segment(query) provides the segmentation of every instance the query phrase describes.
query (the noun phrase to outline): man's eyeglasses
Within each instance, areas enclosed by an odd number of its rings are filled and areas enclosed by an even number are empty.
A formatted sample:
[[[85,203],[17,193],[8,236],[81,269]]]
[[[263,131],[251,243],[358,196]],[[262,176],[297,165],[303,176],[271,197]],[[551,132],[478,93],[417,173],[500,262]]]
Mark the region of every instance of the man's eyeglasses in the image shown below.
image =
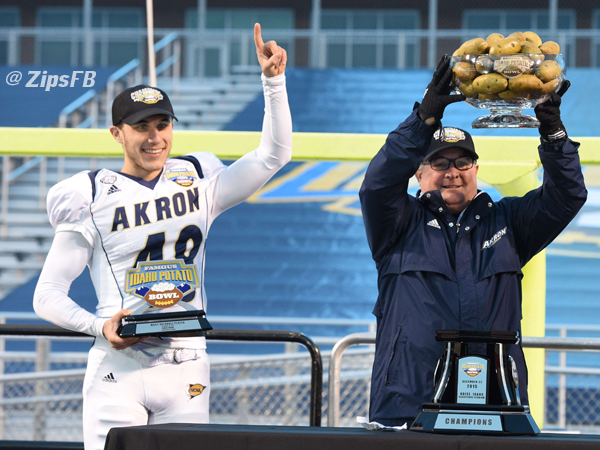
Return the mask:
[[[464,171],[472,168],[476,162],[473,158],[465,156],[453,159],[449,159],[444,157],[438,157],[424,162],[422,163],[430,165],[433,170],[438,171],[444,171],[449,169],[451,162],[459,171]]]

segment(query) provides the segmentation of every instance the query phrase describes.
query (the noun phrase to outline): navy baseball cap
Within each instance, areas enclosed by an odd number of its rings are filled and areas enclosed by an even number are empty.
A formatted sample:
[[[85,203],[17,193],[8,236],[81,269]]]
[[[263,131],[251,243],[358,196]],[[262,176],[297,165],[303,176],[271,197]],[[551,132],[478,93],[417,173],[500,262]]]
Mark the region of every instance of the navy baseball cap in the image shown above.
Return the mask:
[[[422,161],[427,161],[438,152],[447,148],[460,148],[466,150],[473,159],[475,160],[479,159],[474,147],[474,143],[470,134],[464,130],[453,127],[439,127],[434,134],[430,146],[426,155]]]
[[[166,93],[160,89],[145,85],[138,85],[126,89],[117,95],[113,101],[112,110],[112,121],[115,126],[122,122],[129,125],[133,125],[150,116],[160,114],[164,114],[174,118],[176,120],[170,100]]]

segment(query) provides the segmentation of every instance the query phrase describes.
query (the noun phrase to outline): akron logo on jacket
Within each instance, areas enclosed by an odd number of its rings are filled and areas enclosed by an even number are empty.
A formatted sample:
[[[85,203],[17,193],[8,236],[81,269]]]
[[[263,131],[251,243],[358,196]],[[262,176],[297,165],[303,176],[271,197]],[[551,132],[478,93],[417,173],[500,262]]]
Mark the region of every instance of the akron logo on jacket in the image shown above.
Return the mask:
[[[482,250],[484,250],[492,246],[498,242],[502,237],[502,236],[506,235],[507,229],[507,227],[505,227],[496,233],[494,235],[490,240],[485,241],[483,245]]]
[[[189,302],[194,298],[195,289],[199,286],[196,265],[186,265],[182,260],[171,260],[167,261],[161,261],[140,263],[136,269],[127,269],[125,291],[143,299],[152,306],[159,308],[167,308],[176,304],[181,300]]]

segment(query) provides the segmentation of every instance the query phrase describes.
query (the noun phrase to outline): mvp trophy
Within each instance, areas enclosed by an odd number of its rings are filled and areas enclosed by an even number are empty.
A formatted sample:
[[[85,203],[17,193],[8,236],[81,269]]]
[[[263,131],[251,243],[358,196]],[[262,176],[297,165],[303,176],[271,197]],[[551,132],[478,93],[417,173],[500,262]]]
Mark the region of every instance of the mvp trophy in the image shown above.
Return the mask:
[[[445,353],[438,362],[435,372],[434,395],[432,402],[423,404],[422,410],[411,427],[411,430],[444,433],[500,434],[536,435],[540,432],[526,405],[520,405],[519,384],[516,365],[509,353],[509,346],[519,342],[518,332],[493,331],[437,330],[435,339],[446,343]],[[475,346],[482,347],[486,348],[486,357],[471,354]]]
[[[128,269],[126,277],[126,291],[142,299],[146,302],[130,315],[123,318],[118,332],[121,337],[160,336],[201,336],[212,327],[206,318],[205,312],[196,308],[190,304],[195,297],[198,284],[195,267],[187,264],[180,260],[165,261],[141,263],[134,269]],[[178,310],[166,312],[172,308]]]

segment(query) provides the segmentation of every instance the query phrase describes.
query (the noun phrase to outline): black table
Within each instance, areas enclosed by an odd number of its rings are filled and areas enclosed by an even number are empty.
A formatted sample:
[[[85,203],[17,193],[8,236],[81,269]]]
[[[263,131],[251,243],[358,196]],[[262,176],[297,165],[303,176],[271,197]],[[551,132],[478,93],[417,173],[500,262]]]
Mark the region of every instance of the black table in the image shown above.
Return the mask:
[[[442,435],[410,431],[392,432],[374,432],[359,428],[264,426],[205,424],[164,424],[158,425],[117,428],[111,429],[108,435],[105,450],[296,450],[372,450],[399,450],[403,449],[418,450],[526,450],[600,449],[600,435],[541,434],[537,436],[488,436],[466,435]]]

